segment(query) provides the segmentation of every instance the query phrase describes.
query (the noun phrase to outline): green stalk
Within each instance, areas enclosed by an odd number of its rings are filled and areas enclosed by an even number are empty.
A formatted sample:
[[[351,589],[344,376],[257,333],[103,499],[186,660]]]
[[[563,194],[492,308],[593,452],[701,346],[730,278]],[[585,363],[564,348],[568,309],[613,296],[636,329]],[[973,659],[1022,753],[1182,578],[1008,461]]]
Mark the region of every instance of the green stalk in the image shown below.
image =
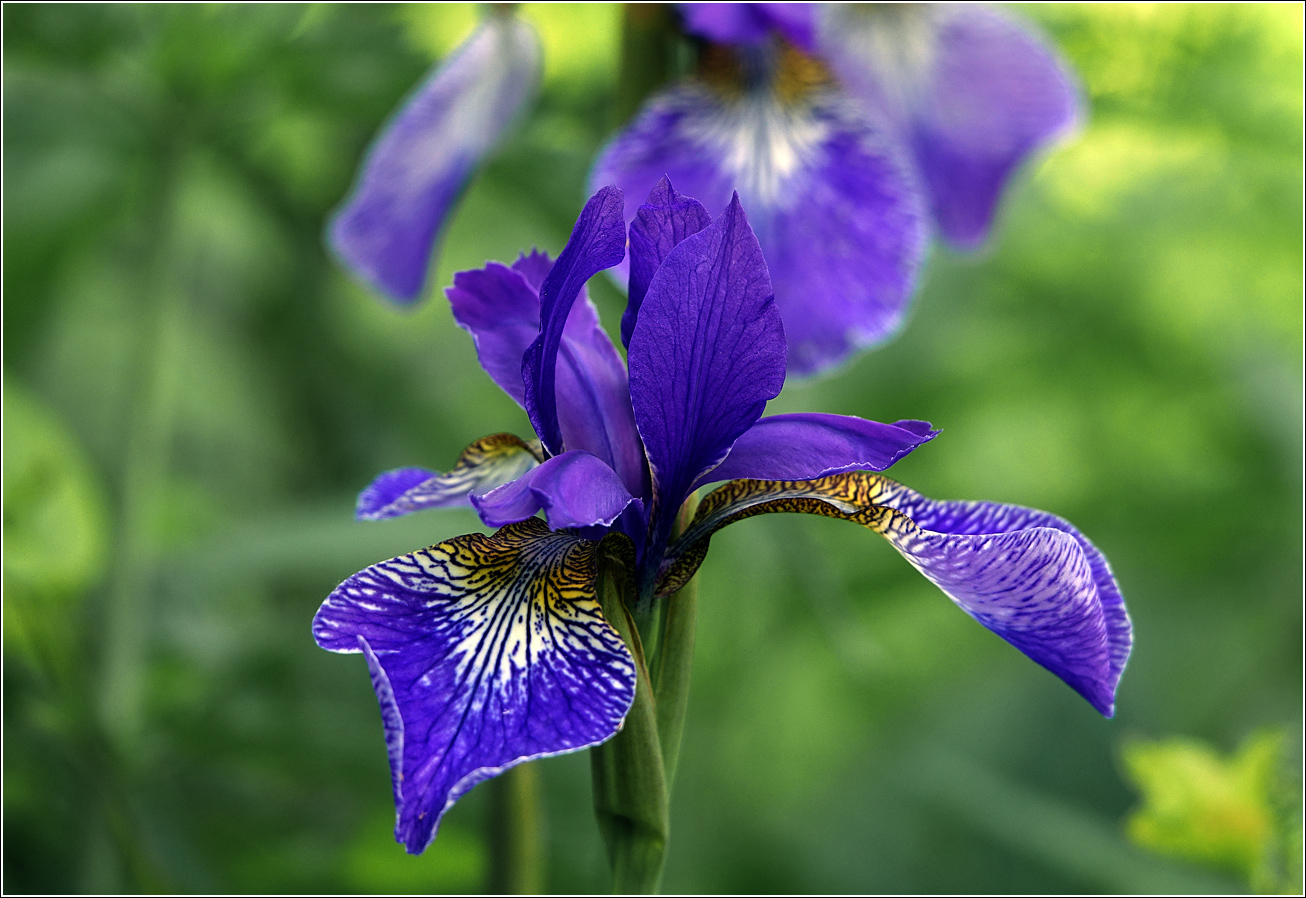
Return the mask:
[[[688,703],[690,675],[695,644],[698,585],[696,575],[682,589],[661,600],[662,607],[661,624],[653,675],[658,730],[667,791],[673,787]],[[698,506],[698,497],[692,495],[680,509],[672,539],[676,538],[693,518]]]
[[[646,96],[673,78],[677,37],[668,4],[626,3],[623,8],[622,33],[622,63],[619,75],[613,123],[614,127],[622,125],[634,114]]]
[[[657,711],[639,634],[628,611],[626,598],[631,592],[631,576],[623,561],[601,555],[596,588],[605,619],[618,631],[636,661],[637,679],[635,700],[619,733],[607,742],[590,750],[596,817],[608,851],[615,893],[652,894],[658,890],[669,836],[669,803],[658,731]]]
[[[490,865],[487,891],[492,894],[540,894],[544,885],[544,861],[538,768],[534,763],[526,763],[513,768],[491,781],[490,838]]]

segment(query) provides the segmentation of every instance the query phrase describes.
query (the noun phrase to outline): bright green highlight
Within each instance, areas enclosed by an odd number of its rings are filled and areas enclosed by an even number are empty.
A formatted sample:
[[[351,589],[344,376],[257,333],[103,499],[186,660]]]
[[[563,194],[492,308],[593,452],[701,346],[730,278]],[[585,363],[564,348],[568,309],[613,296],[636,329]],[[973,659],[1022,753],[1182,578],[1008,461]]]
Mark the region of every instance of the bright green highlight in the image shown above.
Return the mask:
[[[1202,741],[1180,738],[1127,744],[1122,756],[1128,776],[1141,793],[1142,803],[1125,822],[1129,837],[1139,845],[1159,853],[1238,873],[1258,892],[1301,892],[1302,823],[1299,784],[1289,784],[1285,751],[1286,735],[1280,731],[1264,731],[1248,737],[1236,752],[1226,756]]]

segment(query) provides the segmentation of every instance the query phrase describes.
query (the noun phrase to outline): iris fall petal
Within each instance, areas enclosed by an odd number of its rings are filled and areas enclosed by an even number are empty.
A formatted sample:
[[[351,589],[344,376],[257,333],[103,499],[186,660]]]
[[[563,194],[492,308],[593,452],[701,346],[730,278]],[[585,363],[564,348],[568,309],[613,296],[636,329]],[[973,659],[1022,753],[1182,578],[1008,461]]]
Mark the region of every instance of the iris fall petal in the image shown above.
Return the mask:
[[[1113,715],[1115,690],[1132,646],[1132,628],[1118,588],[1103,555],[1069,523],[1045,512],[997,503],[934,501],[877,474],[856,471],[808,481],[735,480],[708,495],[684,535],[668,552],[671,561],[657,590],[663,594],[682,585],[701,561],[712,533],[734,521],[769,512],[801,512],[852,520],[882,534],[901,554],[973,618],[1062,679],[1105,716]]]
[[[396,838],[418,854],[432,841],[444,812],[474,785],[524,761],[585,748],[605,741],[617,732],[635,696],[635,662],[616,631],[602,617],[594,590],[596,544],[565,532],[552,532],[537,518],[503,528],[491,537],[471,533],[370,567],[345,581],[323,602],[312,627],[319,646],[335,652],[364,652],[381,708],[397,806]]]

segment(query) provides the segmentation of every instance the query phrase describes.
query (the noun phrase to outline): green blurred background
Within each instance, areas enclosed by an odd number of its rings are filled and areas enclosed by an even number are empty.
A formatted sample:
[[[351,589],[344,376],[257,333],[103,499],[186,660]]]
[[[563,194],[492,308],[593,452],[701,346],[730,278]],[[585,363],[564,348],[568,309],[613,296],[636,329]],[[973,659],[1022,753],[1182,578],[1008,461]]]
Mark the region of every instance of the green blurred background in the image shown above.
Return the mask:
[[[987,251],[964,257],[935,247],[905,333],[822,381],[790,385],[771,409],[932,420],[943,436],[894,468],[895,477],[936,498],[984,498],[1051,509],[1077,523],[1111,558],[1136,626],[1136,647],[1109,722],[1058,681],[967,618],[871,533],[830,520],[771,515],[722,532],[703,571],[698,651],[664,887],[669,891],[858,892],[1216,891],[1284,887],[1282,877],[1249,881],[1250,856],[1300,851],[1300,760],[1302,649],[1302,7],[1288,6],[1028,7],[1080,74],[1091,110],[1083,134],[1028,165],[1010,192]],[[353,523],[353,498],[376,472],[403,465],[447,467],[470,440],[500,430],[529,433],[525,415],[484,376],[440,293],[414,312],[399,312],[357,288],[324,253],[320,234],[371,135],[424,71],[472,29],[474,7],[4,6],[4,888],[8,891],[477,891],[486,872],[484,787],[457,804],[428,853],[413,859],[392,841],[393,807],[379,717],[362,659],[317,650],[308,623],[333,585],[367,564],[479,527],[470,512],[431,512],[385,523]],[[580,207],[589,161],[614,124],[621,8],[525,5],[547,53],[543,99],[473,184],[447,230],[434,283],[534,244],[556,253]],[[588,760],[584,754],[543,761],[550,890],[606,891],[606,869],[590,809]],[[1126,768],[1142,786],[1178,785],[1178,850],[1123,822],[1139,799]],[[1249,854],[1193,846],[1223,836],[1184,808],[1221,808],[1224,799],[1262,821]],[[1219,761],[1251,735],[1268,731],[1279,744],[1270,774],[1220,779]],[[612,332],[623,308],[620,293],[600,277],[591,289]],[[1149,752],[1148,740],[1176,737],[1188,748]]]

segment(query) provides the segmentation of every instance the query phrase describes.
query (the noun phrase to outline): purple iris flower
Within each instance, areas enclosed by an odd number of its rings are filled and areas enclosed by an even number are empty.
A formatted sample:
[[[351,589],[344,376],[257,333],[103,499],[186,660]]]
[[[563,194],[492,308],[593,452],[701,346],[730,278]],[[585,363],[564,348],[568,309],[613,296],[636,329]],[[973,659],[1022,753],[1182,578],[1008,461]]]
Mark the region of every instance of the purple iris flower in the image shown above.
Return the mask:
[[[1044,41],[1001,11],[970,4],[679,4],[685,30],[705,39],[696,76],[654,96],[599,155],[590,185],[618,184],[628,196],[627,221],[634,216],[638,199],[663,175],[712,206],[739,191],[765,253],[788,338],[789,371],[807,375],[836,366],[854,350],[881,342],[896,333],[903,321],[929,235],[934,230],[955,246],[969,250],[983,243],[1003,189],[1015,169],[1035,150],[1075,127],[1080,108],[1071,76]]]
[[[600,545],[624,547],[643,608],[685,584],[703,560],[713,532],[734,521],[770,511],[804,512],[851,520],[879,533],[969,615],[1060,677],[1106,716],[1114,712],[1114,692],[1132,643],[1129,619],[1106,560],[1072,525],[1048,513],[1008,505],[932,501],[878,474],[937,433],[923,421],[889,424],[826,414],[761,415],[786,378],[785,334],[762,249],[736,196],[716,219],[663,178],[625,226],[621,190],[607,186],[589,200],[556,262],[537,252],[458,275],[447,293],[458,323],[471,333],[485,371],[526,409],[538,440],[499,434],[472,443],[448,474],[410,467],[381,475],[359,496],[358,517],[375,520],[428,508],[470,503],[497,533],[464,535],[373,566],[345,580],[323,603],[313,623],[315,639],[326,650],[364,654],[380,702],[397,809],[396,837],[413,853],[426,849],[448,807],[477,783],[525,761],[598,745],[618,733],[635,697],[636,664],[618,632],[603,618],[596,590]],[[628,244],[632,282],[627,370],[583,291],[588,278],[623,261]],[[699,486],[722,481],[680,533],[672,525],[683,503]]]

